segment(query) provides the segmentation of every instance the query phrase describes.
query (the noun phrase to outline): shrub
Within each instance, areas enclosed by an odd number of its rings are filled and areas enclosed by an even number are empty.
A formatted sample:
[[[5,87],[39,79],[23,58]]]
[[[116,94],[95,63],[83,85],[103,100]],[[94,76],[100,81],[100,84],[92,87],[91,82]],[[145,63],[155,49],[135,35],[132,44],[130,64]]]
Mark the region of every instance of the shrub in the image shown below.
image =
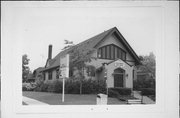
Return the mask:
[[[32,83],[23,83],[22,86],[22,91],[33,91],[36,87],[36,85]]]
[[[109,90],[111,90],[115,91],[119,93],[119,95],[131,95],[131,91],[132,93],[131,88],[109,88]]]
[[[39,89],[40,89],[41,92],[47,92],[48,88],[48,83],[45,83],[41,84]]]
[[[62,81],[57,80],[55,81],[54,82],[54,91],[52,92],[58,93],[62,93]]]
[[[82,83],[82,93],[85,94],[95,94],[102,93],[106,93],[106,85],[105,81],[101,80],[97,80],[87,79],[89,80],[84,80]]]
[[[66,80],[65,87],[65,93],[72,94],[79,94],[80,92],[80,81],[76,81],[72,80],[68,79],[70,80]]]
[[[43,83],[40,87],[41,89],[40,90],[44,92],[51,92],[58,93],[62,93],[62,82],[58,80],[54,80],[56,81],[45,83]]]
[[[106,83],[105,80],[97,80],[96,83],[96,89],[97,93],[106,93],[107,89],[106,87]]]
[[[95,91],[95,82],[94,82],[91,80],[84,80],[82,83],[82,93],[85,94],[90,94],[95,93],[96,89]]]
[[[119,98],[118,99],[122,101],[126,101],[130,99],[138,99],[134,97],[131,95],[121,95],[117,97]]]
[[[135,98],[131,95],[131,93],[130,88],[110,88],[108,91],[108,97],[111,97],[116,98],[122,101],[127,101],[129,99],[137,99]],[[121,93],[125,92],[129,91],[127,92],[129,93],[124,94],[126,93],[123,94],[125,95],[120,95],[118,91],[121,91]]]
[[[22,91],[27,91],[27,89],[24,85],[22,88]]]
[[[108,89],[108,97],[111,97],[116,98],[120,95],[119,94],[118,92],[111,89]]]
[[[155,95],[155,89],[149,88],[141,88],[140,91],[141,91],[141,95],[145,95],[146,96],[151,95]]]
[[[136,90],[140,90],[142,88],[154,88],[155,90],[155,79],[150,79],[142,78],[138,78],[138,79],[133,81],[133,89]]]
[[[82,94],[91,94],[106,93],[106,85],[105,81],[101,80],[95,80],[89,79],[87,80],[83,80],[82,83]],[[35,91],[50,92],[58,93],[62,93],[62,81],[58,80],[55,80],[55,81],[47,83],[42,83],[36,87]],[[80,94],[80,82],[81,84],[80,80],[67,79],[66,81],[65,79],[65,93],[68,94]]]
[[[82,93],[85,94],[92,94],[96,93],[96,82],[94,80],[88,79],[90,80],[84,80],[82,83]]]
[[[54,92],[54,82],[48,82],[50,83],[46,83],[48,84],[47,91],[48,92]]]

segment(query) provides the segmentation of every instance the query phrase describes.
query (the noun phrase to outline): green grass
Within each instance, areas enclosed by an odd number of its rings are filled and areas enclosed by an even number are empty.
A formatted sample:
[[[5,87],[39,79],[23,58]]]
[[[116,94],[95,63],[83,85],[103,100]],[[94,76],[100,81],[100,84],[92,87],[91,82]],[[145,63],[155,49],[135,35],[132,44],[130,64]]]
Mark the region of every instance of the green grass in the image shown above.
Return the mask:
[[[35,99],[42,102],[52,105],[96,105],[96,95],[94,94],[85,94],[81,95],[77,94],[65,94],[65,100],[66,101],[62,102],[62,95],[60,94],[44,92],[23,92],[23,96],[29,97],[30,98]],[[114,98],[108,98],[108,104],[125,104],[125,102],[123,101],[119,101],[118,99]]]

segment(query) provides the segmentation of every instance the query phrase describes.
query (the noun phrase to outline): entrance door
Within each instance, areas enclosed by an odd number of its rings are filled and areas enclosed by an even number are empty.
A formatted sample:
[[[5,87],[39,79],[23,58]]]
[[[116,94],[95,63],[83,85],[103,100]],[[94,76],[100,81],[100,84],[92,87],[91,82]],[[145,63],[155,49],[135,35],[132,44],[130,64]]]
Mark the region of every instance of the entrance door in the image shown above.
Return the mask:
[[[114,71],[114,87],[124,87],[124,79],[125,71],[123,69],[119,68],[115,70]]]

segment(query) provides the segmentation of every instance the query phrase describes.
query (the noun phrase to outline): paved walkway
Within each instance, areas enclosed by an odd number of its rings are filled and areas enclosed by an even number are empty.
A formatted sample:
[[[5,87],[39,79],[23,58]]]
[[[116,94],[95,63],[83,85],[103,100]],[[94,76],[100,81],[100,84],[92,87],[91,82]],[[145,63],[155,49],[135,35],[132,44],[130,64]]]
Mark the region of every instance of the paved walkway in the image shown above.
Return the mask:
[[[23,96],[23,102],[24,102],[29,105],[49,105],[49,104],[38,101],[37,100],[26,97]]]
[[[142,97],[139,93],[138,91],[133,91],[134,93],[134,97],[139,99],[143,99],[144,100],[142,102],[146,104],[155,104],[155,102],[148,97],[147,96],[143,96],[143,98]]]

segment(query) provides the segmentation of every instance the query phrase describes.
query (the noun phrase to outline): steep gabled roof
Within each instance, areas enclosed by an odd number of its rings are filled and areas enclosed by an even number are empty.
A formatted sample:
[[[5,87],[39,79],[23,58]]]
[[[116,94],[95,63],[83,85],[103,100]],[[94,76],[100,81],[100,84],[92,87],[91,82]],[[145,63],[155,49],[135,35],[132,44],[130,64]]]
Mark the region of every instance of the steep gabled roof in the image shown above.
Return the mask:
[[[135,52],[129,44],[125,39],[123,36],[115,26],[114,28],[112,28],[111,32],[108,34],[110,35],[114,34],[117,38],[118,36],[119,41],[124,45],[122,46],[126,46],[125,47],[132,57],[134,58],[137,65],[142,63],[140,61],[140,60],[136,53]],[[95,45],[97,45],[102,42],[97,42],[99,43]],[[102,40],[101,41],[105,40],[105,38]]]
[[[76,48],[79,50],[93,49],[94,48],[102,41],[105,39],[106,39],[107,36],[109,36],[114,33],[121,39],[123,39],[119,41],[124,44],[128,51],[130,51],[130,55],[131,53],[134,59],[135,58],[136,61],[139,65],[139,59],[135,52],[133,50],[121,34],[116,27],[112,28],[97,35],[78,44],[67,49],[63,51],[62,51],[53,58],[54,59],[49,60],[49,67],[45,68],[45,70],[46,70],[58,67],[59,65],[60,56],[62,56],[69,53],[71,51]]]

